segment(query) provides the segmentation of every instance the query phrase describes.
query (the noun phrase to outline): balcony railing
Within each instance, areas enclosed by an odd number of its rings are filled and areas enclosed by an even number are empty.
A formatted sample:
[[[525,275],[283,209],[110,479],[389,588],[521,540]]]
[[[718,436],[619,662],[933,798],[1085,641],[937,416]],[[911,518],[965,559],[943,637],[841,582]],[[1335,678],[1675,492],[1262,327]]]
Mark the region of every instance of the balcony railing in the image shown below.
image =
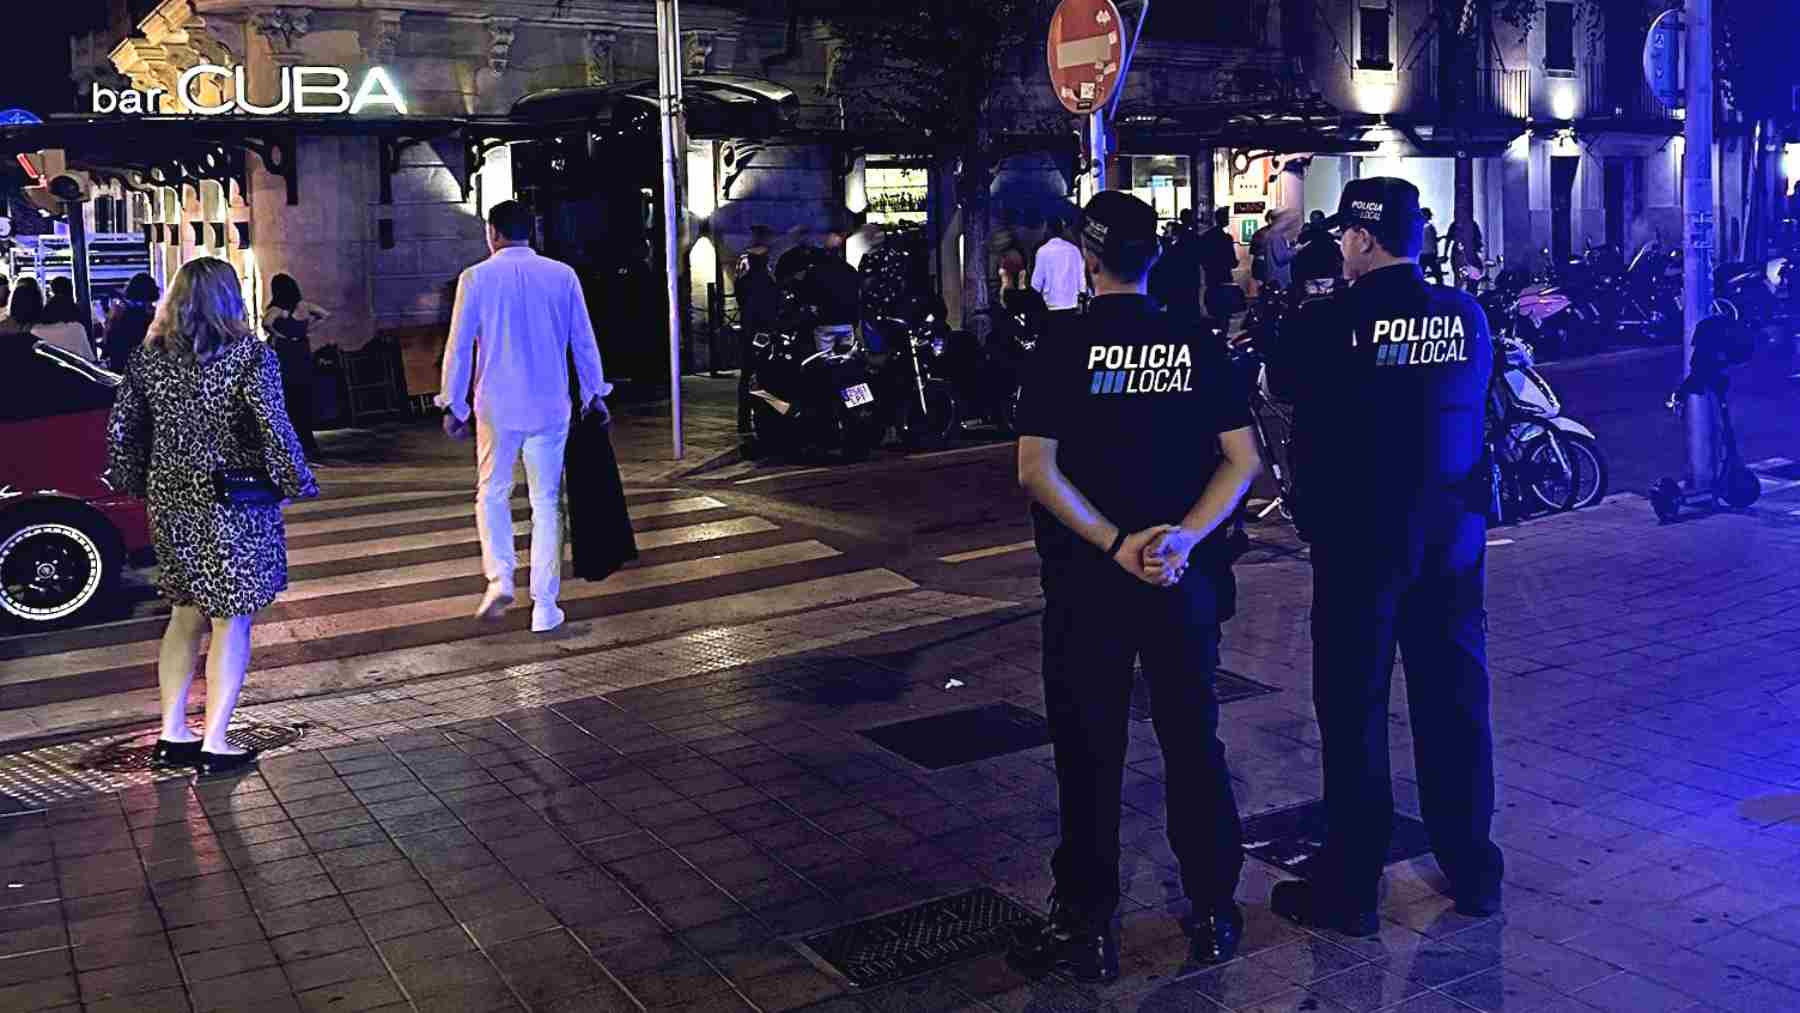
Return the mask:
[[[1439,115],[1447,118],[1458,113],[1479,118],[1510,119],[1524,120],[1529,118],[1531,107],[1531,76],[1529,71],[1487,67],[1477,68],[1474,86],[1466,104],[1459,108],[1444,95],[1438,65],[1421,62],[1406,72],[1412,81],[1412,94],[1426,96]]]
[[[1604,63],[1597,63],[1586,66],[1582,78],[1586,93],[1585,115],[1587,119],[1662,123],[1677,120],[1674,111],[1662,105],[1638,72],[1629,76],[1630,85],[1623,84],[1624,78],[1620,75],[1618,80],[1611,80]]]

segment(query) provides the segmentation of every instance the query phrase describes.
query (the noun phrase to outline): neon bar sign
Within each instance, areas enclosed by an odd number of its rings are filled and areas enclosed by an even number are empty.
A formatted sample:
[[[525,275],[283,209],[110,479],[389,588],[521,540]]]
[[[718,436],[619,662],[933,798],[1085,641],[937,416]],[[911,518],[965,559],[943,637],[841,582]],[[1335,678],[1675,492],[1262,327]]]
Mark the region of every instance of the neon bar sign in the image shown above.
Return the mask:
[[[355,92],[350,90],[351,74],[343,68],[324,66],[280,67],[278,103],[259,106],[248,97],[246,68],[204,64],[186,70],[178,80],[175,94],[190,113],[206,116],[234,114],[270,117],[290,112],[303,115],[358,114],[376,107],[404,116],[408,111],[403,97],[384,67],[369,68]],[[92,95],[92,113],[161,115],[170,93],[162,89],[113,89],[95,85]],[[222,78],[231,83],[231,97],[214,105],[202,102],[194,94],[196,83],[204,78]]]

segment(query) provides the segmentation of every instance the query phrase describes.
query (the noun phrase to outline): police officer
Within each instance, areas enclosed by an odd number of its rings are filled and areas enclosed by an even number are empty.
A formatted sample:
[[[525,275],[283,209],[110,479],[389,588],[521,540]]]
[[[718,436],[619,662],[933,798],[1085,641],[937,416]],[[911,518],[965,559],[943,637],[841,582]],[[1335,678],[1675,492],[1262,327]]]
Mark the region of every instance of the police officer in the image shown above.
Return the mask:
[[[1213,686],[1222,623],[1231,613],[1235,597],[1222,527],[1260,466],[1244,399],[1231,397],[1224,348],[1202,331],[1156,311],[1146,294],[1146,278],[1158,256],[1157,217],[1148,203],[1110,190],[1091,200],[1079,240],[1096,295],[1086,312],[1057,322],[1028,369],[1019,416],[1019,476],[1031,498],[1045,594],[1043,679],[1059,788],[1061,840],[1052,860],[1055,889],[1048,928],[1017,939],[1012,956],[1027,969],[1063,968],[1085,981],[1109,981],[1118,975],[1117,943],[1112,923],[1119,896],[1119,819],[1134,663],[1140,660],[1151,689],[1155,728],[1166,765],[1169,838],[1192,906],[1192,951],[1204,963],[1231,959],[1244,924],[1233,899],[1242,865],[1240,826],[1218,727],[1219,709]]]
[[[1422,811],[1432,846],[1461,913],[1482,917],[1498,910],[1504,863],[1490,836],[1494,783],[1485,641],[1485,478],[1482,411],[1494,359],[1486,318],[1474,299],[1457,289],[1426,285],[1419,264],[1424,224],[1417,188],[1404,180],[1383,177],[1349,182],[1329,226],[1340,231],[1349,289],[1302,305],[1270,354],[1270,382],[1295,405],[1296,524],[1312,546],[1314,589],[1312,620],[1314,703],[1322,731],[1327,840],[1306,881],[1278,884],[1271,901],[1277,913],[1304,923],[1362,936],[1377,932],[1378,887],[1389,845],[1394,804],[1390,777],[1387,710],[1396,645],[1403,655]]]

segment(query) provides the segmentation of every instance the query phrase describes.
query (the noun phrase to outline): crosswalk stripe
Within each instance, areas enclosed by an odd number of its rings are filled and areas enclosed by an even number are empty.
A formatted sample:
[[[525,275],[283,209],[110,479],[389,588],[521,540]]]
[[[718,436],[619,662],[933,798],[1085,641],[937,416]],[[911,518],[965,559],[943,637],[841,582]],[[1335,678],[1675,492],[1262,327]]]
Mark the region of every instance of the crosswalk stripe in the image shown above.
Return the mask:
[[[612,594],[709,577],[740,573],[760,568],[835,556],[840,553],[815,541],[811,540],[676,563],[632,568],[621,571],[598,586],[601,594]],[[466,558],[293,582],[279,600],[289,602],[388,589],[465,578],[478,585],[482,581],[479,562]]]
[[[431,532],[362,541],[347,542],[288,550],[288,563],[292,567],[427,549],[479,545],[479,536],[472,524],[467,530],[456,532]],[[777,530],[777,526],[756,516],[639,533],[636,539],[640,550]],[[531,528],[529,520],[514,523],[514,536],[527,534]]]
[[[455,504],[371,514],[361,514],[315,521],[286,524],[287,535],[291,538],[387,526],[463,518],[474,519],[476,507],[472,501]],[[634,505],[628,511],[634,519],[668,516],[683,513],[725,508],[726,504],[709,496],[701,496]],[[515,509],[528,503],[523,497],[514,497],[513,505]]]
[[[553,654],[592,650],[639,641],[661,639],[698,626],[721,626],[917,588],[915,583],[887,569],[869,569],[757,590],[616,614],[590,620],[572,621],[557,636],[541,641],[554,648]],[[515,628],[478,622],[471,615],[481,596],[475,595],[374,610],[370,613],[273,623],[253,629],[253,647],[262,648],[360,632],[371,632],[457,618],[468,620],[469,637],[438,644],[304,663],[284,669],[322,665],[337,669],[375,664],[404,668],[415,658],[445,657],[458,670],[479,666],[488,651],[477,646],[520,634]],[[155,662],[160,644],[149,641],[131,645],[73,651],[58,655],[0,663],[0,686],[43,681]],[[564,602],[578,596],[566,594]]]
[[[253,628],[252,647],[258,649],[396,629],[471,617],[483,597],[477,592],[357,611],[267,623]],[[54,655],[0,662],[0,685],[69,677],[156,661],[161,647],[157,641],[148,640],[135,643],[70,651]],[[606,596],[688,579],[666,569],[661,573],[638,577],[639,589],[605,582],[576,582],[563,585],[562,603]],[[824,555],[806,553],[817,559],[836,553],[821,545]],[[704,574],[705,567],[688,567],[686,572]],[[716,566],[714,576],[731,571]]]
[[[425,501],[457,496],[472,500],[473,492],[468,490],[438,490],[434,491],[409,491],[357,496],[336,496],[307,500],[289,505],[284,510],[284,516],[291,517],[355,508]]]
[[[964,552],[940,557],[939,561],[950,564],[960,564],[998,556],[1007,555],[1035,548],[1035,541],[1025,541],[1015,543]]]

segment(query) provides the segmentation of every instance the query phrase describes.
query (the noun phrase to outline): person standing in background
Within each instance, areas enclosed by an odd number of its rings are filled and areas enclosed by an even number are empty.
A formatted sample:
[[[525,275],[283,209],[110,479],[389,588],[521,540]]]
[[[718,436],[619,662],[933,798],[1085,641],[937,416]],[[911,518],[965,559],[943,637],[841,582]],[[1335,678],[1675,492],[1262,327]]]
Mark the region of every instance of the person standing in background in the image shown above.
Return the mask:
[[[12,288],[8,304],[8,315],[4,322],[0,322],[0,346],[12,346],[20,344],[35,347],[38,340],[35,331],[42,318],[44,303],[41,290],[34,278],[21,278]]]
[[[508,199],[490,209],[487,230],[491,257],[463,271],[458,284],[437,405],[445,410],[445,433],[458,441],[475,434],[478,471],[477,517],[487,589],[475,615],[482,619],[497,619],[515,602],[516,549],[511,505],[515,468],[523,457],[532,515],[530,582],[533,601],[531,630],[542,634],[560,627],[566,617],[558,605],[563,561],[561,498],[565,452],[571,426],[570,367],[573,361],[580,413],[609,417],[603,398],[613,390],[604,377],[598,346],[578,276],[571,266],[539,255],[529,246],[534,217],[524,205]]]
[[[322,308],[304,299],[298,283],[288,274],[276,274],[270,282],[271,301],[264,318],[269,340],[280,361],[285,403],[294,429],[309,460],[316,460],[320,455],[313,429],[314,409],[314,368],[310,338],[310,327],[329,318],[330,314]]]
[[[1437,284],[1443,284],[1443,264],[1441,250],[1441,240],[1431,209],[1426,208],[1421,210],[1424,220],[1424,235],[1420,263],[1423,273]]]
[[[1081,297],[1087,290],[1086,264],[1082,253],[1067,237],[1067,223],[1061,219],[1053,219],[1048,226],[1050,237],[1037,252],[1030,285],[1042,295],[1053,320],[1060,314],[1072,314],[1080,308]]]
[[[753,225],[751,231],[751,243],[740,256],[735,270],[735,289],[739,310],[739,374],[738,433],[747,435],[751,430],[750,407],[749,403],[754,343],[757,334],[772,332],[780,313],[780,295],[771,268],[772,230],[763,225]]]
[[[4,324],[10,313],[11,279],[0,274],[0,324]]]
[[[52,278],[49,284],[50,298],[44,305],[41,318],[33,330],[38,340],[71,353],[86,361],[95,361],[96,357],[83,312],[75,302],[73,281],[65,277]]]
[[[107,364],[114,372],[123,373],[132,354],[144,340],[154,316],[160,292],[154,280],[147,273],[138,273],[131,278],[126,288],[124,298],[108,321],[103,342]]]

